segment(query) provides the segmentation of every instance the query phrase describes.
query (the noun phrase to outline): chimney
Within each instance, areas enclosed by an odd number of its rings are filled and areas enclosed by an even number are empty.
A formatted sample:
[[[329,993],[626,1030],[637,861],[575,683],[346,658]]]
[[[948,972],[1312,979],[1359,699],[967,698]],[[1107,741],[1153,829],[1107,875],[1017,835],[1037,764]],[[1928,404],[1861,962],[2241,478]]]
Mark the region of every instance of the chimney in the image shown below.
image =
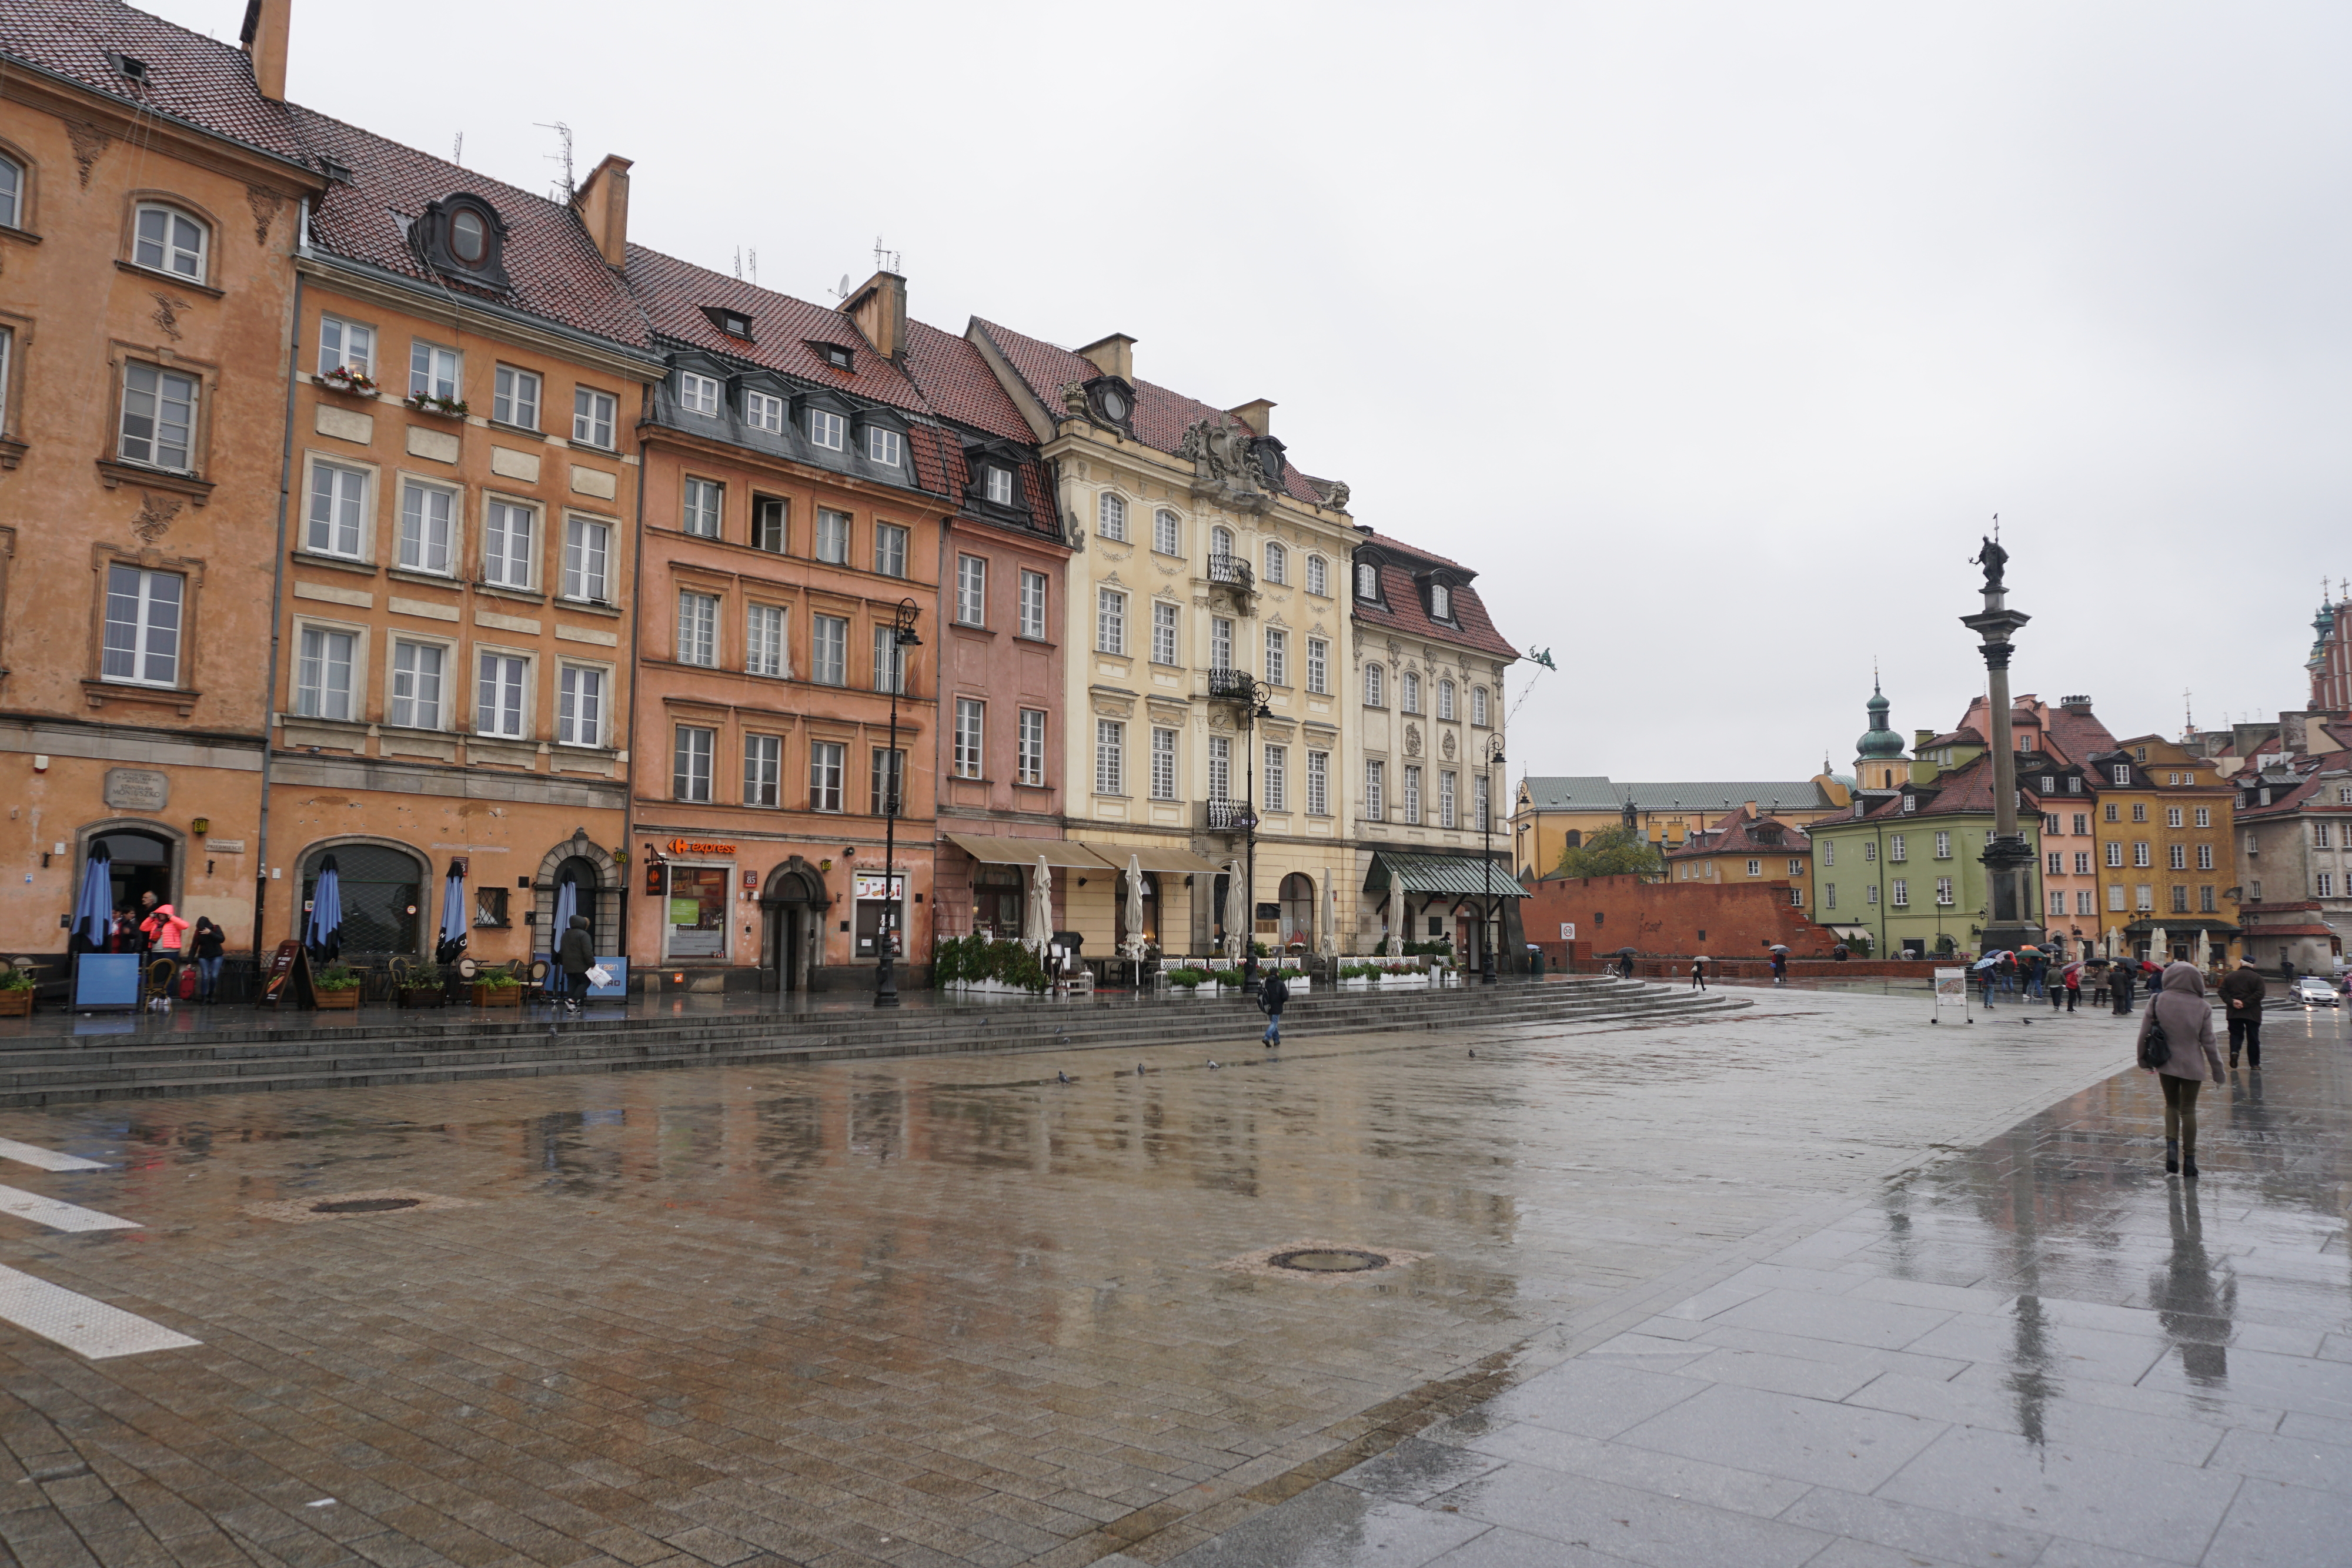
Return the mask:
[[[2063,711],[2077,716],[2088,716],[2092,712],[2092,699],[2086,695],[2072,695],[2064,697],[2061,705]]]
[[[1268,400],[1259,399],[1226,411],[1246,424],[1257,436],[1270,436],[1270,413],[1276,404]]]
[[[604,260],[613,268],[621,269],[626,267],[630,160],[608,153],[576,192],[572,202]],[[256,4],[268,4],[271,0],[256,0]]]
[[[895,361],[904,355],[907,334],[907,283],[903,276],[882,269],[849,296],[843,308],[870,345],[884,358]]]
[[[1136,340],[1122,334],[1113,334],[1077,350],[1077,355],[1094,364],[1102,373],[1119,377],[1132,385],[1134,382],[1132,351]]]
[[[1915,730],[1914,751],[1917,752],[1925,749],[1933,739],[1936,732],[1930,729],[1921,728]]]
[[[240,37],[241,44],[250,57],[257,89],[262,98],[274,101],[285,101],[291,0],[248,0]]]

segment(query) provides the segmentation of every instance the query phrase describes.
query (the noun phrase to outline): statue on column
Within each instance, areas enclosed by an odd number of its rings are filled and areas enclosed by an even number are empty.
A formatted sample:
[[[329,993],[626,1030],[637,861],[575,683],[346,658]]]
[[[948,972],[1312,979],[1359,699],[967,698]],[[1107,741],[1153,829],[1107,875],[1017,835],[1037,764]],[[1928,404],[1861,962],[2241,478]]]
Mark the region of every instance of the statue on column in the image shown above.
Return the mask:
[[[1985,573],[1984,591],[2000,592],[2004,591],[2003,578],[2008,553],[1994,537],[1984,537],[1979,555],[1971,559],[1970,564],[1981,564]]]

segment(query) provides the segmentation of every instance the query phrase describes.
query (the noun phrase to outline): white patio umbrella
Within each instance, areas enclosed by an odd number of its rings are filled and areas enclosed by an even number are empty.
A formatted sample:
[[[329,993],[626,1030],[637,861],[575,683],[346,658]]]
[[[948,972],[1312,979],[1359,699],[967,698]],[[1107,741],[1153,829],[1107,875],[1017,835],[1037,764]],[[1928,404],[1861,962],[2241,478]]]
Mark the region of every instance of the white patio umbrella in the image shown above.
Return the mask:
[[[1227,885],[1223,919],[1225,934],[1224,946],[1229,958],[1238,962],[1245,951],[1248,916],[1243,871],[1239,861],[1228,861]]]
[[[1386,956],[1392,958],[1402,958],[1403,955],[1404,900],[1401,890],[1391,887],[1391,908],[1386,948]]]
[[[1338,944],[1335,895],[1330,872],[1327,866],[1324,870],[1323,891],[1318,951],[1327,960],[1338,956]]]
[[[1142,873],[1139,855],[1131,853],[1128,869],[1125,915],[1128,936],[1123,945],[1123,956],[1131,961],[1141,961],[1145,947]]]
[[[1051,898],[1053,881],[1052,870],[1045,856],[1041,853],[1033,877],[1023,939],[1024,946],[1042,958],[1052,939]]]
[[[2149,958],[2160,967],[2170,962],[2168,934],[2165,928],[2158,927],[2153,930]]]

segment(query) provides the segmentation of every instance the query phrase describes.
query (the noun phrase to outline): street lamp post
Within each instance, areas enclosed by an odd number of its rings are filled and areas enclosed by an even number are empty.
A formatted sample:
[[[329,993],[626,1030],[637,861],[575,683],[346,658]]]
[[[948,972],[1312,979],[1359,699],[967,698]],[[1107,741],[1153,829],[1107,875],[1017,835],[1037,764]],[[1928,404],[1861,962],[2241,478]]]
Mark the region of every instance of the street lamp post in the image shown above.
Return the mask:
[[[1273,718],[1269,702],[1275,689],[1264,681],[1242,674],[1229,677],[1232,694],[1240,703],[1240,719],[1244,734],[1244,766],[1245,797],[1244,929],[1242,933],[1245,957],[1255,950],[1255,861],[1256,817],[1255,807],[1255,774],[1258,762],[1255,739],[1255,724],[1260,718]],[[1255,985],[1245,981],[1244,994],[1255,994]]]
[[[877,969],[875,1004],[878,1009],[900,1006],[895,975],[895,953],[901,917],[895,880],[895,824],[903,790],[903,767],[896,743],[898,697],[906,683],[905,650],[922,645],[915,629],[920,608],[910,596],[897,605],[893,625],[893,653],[890,681],[889,737],[884,770],[884,804],[886,821],[886,853],[881,927],[877,935]]]
[[[1481,778],[1486,785],[1482,826],[1484,843],[1484,871],[1486,902],[1481,936],[1481,984],[1493,984],[1497,977],[1496,948],[1498,942],[1491,840],[1495,798],[1494,769],[1507,764],[1500,736],[1493,736],[1486,745]]]

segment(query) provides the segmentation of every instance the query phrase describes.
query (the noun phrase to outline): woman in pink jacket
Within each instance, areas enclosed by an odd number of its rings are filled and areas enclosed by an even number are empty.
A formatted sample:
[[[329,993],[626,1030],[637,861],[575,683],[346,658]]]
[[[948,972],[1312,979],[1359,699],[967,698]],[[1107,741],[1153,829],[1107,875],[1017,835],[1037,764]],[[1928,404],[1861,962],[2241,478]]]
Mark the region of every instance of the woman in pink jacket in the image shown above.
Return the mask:
[[[176,977],[189,924],[179,917],[171,904],[158,904],[140,926],[140,932],[146,940],[149,964],[158,958],[168,959],[172,966],[163,979],[159,994],[170,997],[172,982]]]
[[[2217,1046],[2201,971],[2189,963],[2175,961],[2161,971],[2160,988],[2152,998],[2138,1035],[2140,1060],[2144,1062],[2150,1031],[2160,1022],[2169,1049],[2166,1061],[2155,1068],[2165,1099],[2166,1171],[2196,1179],[2196,1099],[2204,1082],[2220,1082],[2225,1070]]]

